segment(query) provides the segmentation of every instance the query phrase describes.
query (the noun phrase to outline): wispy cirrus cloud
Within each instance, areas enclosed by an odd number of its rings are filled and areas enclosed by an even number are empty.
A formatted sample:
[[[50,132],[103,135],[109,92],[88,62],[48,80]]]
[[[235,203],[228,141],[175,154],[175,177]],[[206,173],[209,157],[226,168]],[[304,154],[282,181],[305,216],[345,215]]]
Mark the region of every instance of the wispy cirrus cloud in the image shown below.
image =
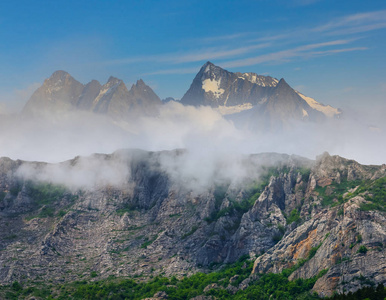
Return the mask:
[[[353,40],[336,40],[327,42],[317,43],[304,45],[293,48],[252,57],[243,59],[230,61],[222,63],[222,66],[227,67],[239,67],[260,64],[260,63],[275,62],[275,63],[280,62],[287,61],[290,59],[297,57],[308,57],[326,55],[337,53],[360,50],[365,50],[365,47],[360,47],[341,49],[333,49],[321,51],[310,51],[312,50],[326,47],[335,46],[345,45],[351,42]]]
[[[350,34],[361,33],[378,29],[386,28],[386,10],[381,10],[377,11],[373,11],[369,12],[352,14],[336,18],[321,25],[313,27],[292,29],[285,33],[275,34],[268,34],[263,32],[264,36],[261,36],[262,32],[243,32],[226,35],[212,36],[200,38],[193,40],[196,42],[211,43],[228,42],[232,40],[240,40],[244,43],[247,37],[249,42],[277,41],[292,38],[295,36],[299,37],[301,36],[306,37],[312,35],[316,32],[318,32],[329,35]],[[305,6],[314,4],[322,0],[292,0],[291,4],[298,6]]]
[[[359,26],[344,28],[335,30],[327,33],[327,35],[348,35],[352,34],[361,33],[367,32],[379,29],[386,28],[386,21],[381,23],[363,25]]]
[[[208,43],[213,42],[226,41],[238,39],[246,36],[252,34],[249,32],[241,32],[243,33],[238,33],[226,35],[212,36],[201,38],[197,40],[203,42]]]
[[[351,48],[347,48],[330,50],[320,51],[314,51],[309,53],[309,55],[310,57],[315,56],[322,56],[339,53],[357,51],[362,51],[370,49],[366,47],[353,47]]]
[[[142,62],[149,62],[168,63],[175,64],[195,62],[204,60],[223,59],[229,58],[249,53],[258,49],[268,48],[272,44],[268,43],[261,43],[263,44],[248,45],[248,46],[230,49],[227,49],[219,47],[215,47],[197,50],[193,52],[183,53],[171,53],[159,55],[154,55],[133,57],[113,60],[103,62],[100,64],[107,65],[115,65],[130,64]]]
[[[294,5],[299,6],[306,6],[314,4],[321,1],[322,0],[294,0],[292,1]]]
[[[307,58],[337,54],[338,53],[367,50],[369,48],[363,47],[356,47],[333,49],[314,51],[322,48],[329,47],[346,45],[353,41],[352,39],[350,40],[337,40],[319,43],[309,44],[285,50],[265,54],[243,59],[226,61],[219,63],[222,67],[228,68],[250,66],[262,63],[280,63],[289,61],[291,59],[298,57]],[[165,69],[145,74],[144,75],[173,74],[190,74],[197,73],[197,66],[192,68],[179,68]]]
[[[286,33],[271,35],[267,35],[250,40],[250,42],[272,42],[286,39],[291,38],[295,35],[297,35],[301,34],[301,32],[300,30],[296,30],[291,32]]]
[[[386,10],[381,10],[379,11],[375,11],[363,13],[360,13],[344,16],[331,21],[323,25],[315,27],[310,31],[317,32],[323,32],[331,35],[350,34],[361,33],[383,28],[386,28]]]
[[[192,62],[196,62],[198,61],[216,59],[232,57],[251,52],[255,50],[269,47],[272,44],[268,43],[254,45],[228,50],[220,51],[216,49],[209,49],[201,52],[201,51],[184,55],[176,57],[170,59],[175,63]]]
[[[375,11],[348,15],[337,18],[318,26],[307,28],[297,28],[289,30],[285,33],[271,34],[266,33],[262,36],[249,39],[249,42],[278,42],[286,40],[291,42],[295,39],[298,40],[309,40],[316,39],[315,32],[318,32],[322,36],[329,36],[340,35],[342,36],[368,32],[380,29],[386,28],[386,10],[382,10],[380,11]]]
[[[325,56],[357,51],[364,51],[368,49],[367,45],[355,43],[358,39],[354,34],[367,32],[379,29],[386,28],[386,10],[347,15],[330,20],[321,25],[288,29],[284,33],[266,32],[243,32],[226,35],[212,36],[195,39],[193,45],[186,49],[196,49],[183,52],[174,52],[162,54],[132,57],[107,61],[101,63],[107,65],[121,65],[148,62],[153,62],[157,69],[150,73],[146,73],[142,75],[174,74],[192,74],[197,72],[197,65],[192,68],[192,64],[208,60],[215,61],[223,67],[231,68],[268,63],[284,63],[296,59],[307,59],[315,57]],[[318,2],[317,0],[295,0],[292,4],[307,5]],[[338,35],[342,38],[326,42],[321,40]],[[181,67],[174,68],[170,65],[177,65]],[[208,47],[211,43],[216,46]],[[235,43],[238,47],[232,47]],[[330,49],[322,49],[327,47]]]

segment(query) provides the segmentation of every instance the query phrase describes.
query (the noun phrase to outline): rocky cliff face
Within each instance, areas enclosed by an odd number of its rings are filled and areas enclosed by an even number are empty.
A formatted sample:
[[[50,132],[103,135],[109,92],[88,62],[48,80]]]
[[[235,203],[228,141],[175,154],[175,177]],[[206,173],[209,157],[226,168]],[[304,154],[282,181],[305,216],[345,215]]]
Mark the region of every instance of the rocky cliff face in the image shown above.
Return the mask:
[[[107,83],[102,86],[98,81],[94,80],[85,85],[81,84],[67,73],[63,71],[56,71],[51,77],[45,80],[43,85],[32,95],[23,110],[23,114],[28,115],[38,115],[43,113],[60,112],[72,110],[84,110],[108,115],[117,120],[126,120],[131,117],[140,115],[149,116],[153,116],[157,115],[159,105],[161,105],[161,101],[149,86],[147,86],[141,79],[128,90],[123,81],[114,77],[110,77]]]
[[[385,248],[386,239],[385,230],[385,212],[384,202],[378,209],[368,204],[376,198],[375,186],[384,191],[386,187],[385,173],[386,167],[362,166],[354,161],[349,161],[337,156],[324,155],[320,157],[310,175],[299,209],[299,214],[303,221],[286,228],[284,236],[278,243],[255,261],[253,273],[281,272],[285,269],[293,269],[289,279],[314,277],[322,271],[327,269],[327,273],[316,282],[314,290],[323,296],[329,296],[335,291],[341,293],[356,290],[365,284],[374,284],[386,281]]]
[[[202,67],[194,79],[192,84],[181,100],[181,103],[197,106],[200,105],[208,105],[213,107],[242,105],[248,103],[255,105],[265,100],[268,96],[270,92],[278,81],[275,79],[248,73],[242,74],[229,72],[207,61]]]
[[[53,167],[48,164],[23,162],[2,158],[0,162],[0,226],[5,229],[0,232],[0,282],[9,283],[15,280],[51,280],[55,282],[70,281],[90,277],[91,272],[99,278],[105,278],[110,275],[127,276],[175,275],[179,276],[205,270],[210,266],[235,261],[244,253],[256,258],[253,273],[291,271],[290,279],[312,277],[324,270],[329,271],[317,281],[314,290],[325,296],[335,291],[354,290],[368,282],[385,283],[385,257],[386,227],[383,202],[378,202],[379,186],[383,187],[386,174],[386,166],[366,166],[335,156],[324,155],[314,161],[292,156],[273,154],[252,155],[244,158],[243,164],[249,167],[248,177],[241,181],[224,180],[215,182],[204,189],[196,190],[178,180],[164,165],[165,161],[175,160],[184,155],[186,151],[157,152],[153,153],[131,150],[95,156],[99,163],[124,167],[124,181],[102,184],[94,188],[67,188],[45,182],[36,182],[27,176],[26,168],[45,173]],[[83,159],[77,158],[59,165],[62,170],[84,169]]]
[[[248,121],[242,121],[245,123],[253,123],[254,120],[259,119],[255,127],[261,127],[265,122],[266,127],[271,127],[277,121],[286,123],[288,120],[313,121],[320,121],[326,118],[335,117],[339,115],[340,111],[329,106],[322,105],[311,98],[303,95],[293,89],[286,83],[284,79],[278,80],[269,76],[264,76],[253,73],[233,73],[207,62],[202,67],[194,79],[189,89],[181,100],[181,103],[197,106],[202,105],[208,105],[217,109],[224,114],[236,114],[249,109],[247,116]],[[246,114],[239,118],[245,119]]]

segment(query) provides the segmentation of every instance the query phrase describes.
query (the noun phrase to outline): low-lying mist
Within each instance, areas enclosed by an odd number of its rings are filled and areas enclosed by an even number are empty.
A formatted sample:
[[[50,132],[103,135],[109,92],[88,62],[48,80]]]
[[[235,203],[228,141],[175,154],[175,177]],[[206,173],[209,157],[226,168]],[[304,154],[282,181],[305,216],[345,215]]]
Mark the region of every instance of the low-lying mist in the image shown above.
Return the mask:
[[[386,135],[385,122],[377,124],[377,128],[369,128],[365,122],[360,123],[347,118],[332,121],[325,124],[302,123],[293,125],[292,129],[285,132],[255,132],[237,129],[234,124],[226,119],[215,110],[209,107],[198,107],[184,106],[175,102],[169,102],[161,107],[159,117],[145,117],[122,123],[116,123],[104,116],[83,112],[71,112],[56,114],[48,114],[39,118],[24,118],[20,116],[3,117],[0,122],[0,156],[6,156],[15,159],[56,163],[71,159],[77,156],[88,156],[94,153],[112,153],[118,149],[135,148],[150,151],[185,149],[183,155],[175,156],[165,155],[161,160],[162,167],[176,180],[199,187],[204,187],[216,181],[235,181],[252,175],[250,169],[242,162],[245,155],[264,152],[273,152],[299,155],[312,159],[325,151],[358,161],[364,164],[385,164]],[[98,155],[91,158],[79,158],[75,169],[70,163],[46,166],[37,170],[30,167],[20,169],[20,173],[25,177],[65,184],[77,188],[85,187],[90,188],[105,184],[113,185],[125,182],[130,175],[126,162],[122,164],[104,159]]]

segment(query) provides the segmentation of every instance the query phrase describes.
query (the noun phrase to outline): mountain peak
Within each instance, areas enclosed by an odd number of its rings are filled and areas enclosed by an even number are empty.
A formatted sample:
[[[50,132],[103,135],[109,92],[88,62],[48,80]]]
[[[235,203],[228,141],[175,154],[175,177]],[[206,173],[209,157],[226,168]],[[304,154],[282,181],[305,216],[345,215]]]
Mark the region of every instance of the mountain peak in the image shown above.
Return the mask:
[[[52,112],[59,111],[64,111],[75,105],[84,88],[83,84],[74,79],[70,74],[63,70],[59,70],[54,72],[51,76],[44,81],[43,85],[36,90],[28,101],[23,109],[23,113],[32,114],[38,114],[44,111],[48,111]]]
[[[50,84],[55,83],[55,85],[61,82],[64,82],[69,79],[73,79],[71,75],[67,72],[62,70],[57,70],[47,79],[44,81],[50,83]]]
[[[215,65],[209,61],[207,61],[201,68],[198,74],[201,74],[210,73],[217,69],[223,70],[221,68]]]
[[[105,84],[101,85],[98,81],[94,80],[84,85],[77,81],[67,72],[60,70],[53,73],[49,78],[45,80],[43,85],[36,90],[23,109],[23,113],[33,113],[43,111],[62,111],[78,109],[103,114],[107,114],[115,118],[125,119],[129,116],[138,115],[156,115],[158,107],[162,102],[150,87],[146,85],[141,78],[132,87],[129,92],[125,84],[121,79],[111,76]]]
[[[212,62],[208,61],[202,66],[205,67],[209,65],[212,66],[215,66]]]
[[[50,77],[45,80],[43,86],[41,87],[44,87],[50,91],[48,92],[56,92],[60,90],[61,88],[65,87],[76,86],[77,90],[81,85],[83,88],[83,85],[72,77],[68,72],[61,70],[56,70]]]
[[[101,86],[100,82],[94,79],[90,81],[87,85],[90,85]]]
[[[279,81],[278,85],[288,85],[284,78],[281,78]]]
[[[146,92],[150,91],[153,92],[151,88],[141,79],[140,79],[136,81],[136,83],[131,86],[131,90],[138,92],[140,91],[142,94],[142,92]]]
[[[58,78],[70,76],[71,75],[67,72],[63,70],[58,70],[54,72],[50,77],[51,78]]]
[[[141,79],[137,80],[137,81],[135,85],[138,87],[142,87],[147,86],[143,80]]]
[[[123,81],[115,77],[111,76],[110,76],[107,82],[108,83],[115,84],[121,82]]]
[[[276,87],[277,90],[291,90],[292,93],[293,90],[288,84],[285,80],[284,78],[281,78],[278,83]]]

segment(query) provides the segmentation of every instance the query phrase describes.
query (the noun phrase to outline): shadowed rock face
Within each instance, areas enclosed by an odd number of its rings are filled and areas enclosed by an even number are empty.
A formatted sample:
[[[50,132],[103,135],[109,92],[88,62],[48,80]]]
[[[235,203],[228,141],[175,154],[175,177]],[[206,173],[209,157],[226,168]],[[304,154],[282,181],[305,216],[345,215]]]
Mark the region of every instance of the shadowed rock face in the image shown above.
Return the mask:
[[[334,291],[355,290],[364,284],[363,276],[375,283],[385,283],[385,263],[386,221],[384,212],[377,210],[360,210],[361,205],[366,202],[366,189],[355,194],[349,185],[369,184],[386,176],[386,166],[363,166],[353,161],[326,154],[313,161],[293,156],[274,154],[259,154],[245,157],[243,162],[256,176],[237,183],[221,182],[195,192],[163,167],[163,162],[177,159],[187,153],[183,151],[148,152],[136,150],[127,150],[108,155],[95,155],[90,158],[100,165],[112,164],[116,170],[127,170],[122,180],[82,189],[76,188],[72,190],[45,183],[32,182],[17,175],[28,166],[39,173],[58,167],[69,172],[74,169],[84,170],[84,158],[78,158],[56,165],[15,161],[5,158],[0,159],[0,227],[7,229],[0,232],[0,283],[9,283],[27,278],[33,280],[71,281],[89,277],[91,271],[96,271],[99,277],[137,275],[181,275],[207,269],[210,264],[233,262],[243,255],[257,256],[253,273],[278,272],[302,262],[290,275],[290,279],[313,277],[323,270],[329,269],[317,282],[313,289],[322,295],[329,295]],[[333,207],[322,204],[327,194],[331,196]],[[294,210],[298,217],[293,218]],[[342,202],[338,202],[343,193]]]
[[[266,102],[263,105],[265,112],[265,114],[269,115],[271,122],[278,119],[281,120],[316,120],[320,121],[325,119],[325,116],[320,112],[313,109],[302,99],[299,96],[285,81],[284,79],[281,79]]]
[[[98,81],[94,80],[92,80],[92,81],[85,85],[81,95],[80,96],[76,105],[79,109],[89,111],[93,109],[93,105],[94,101],[99,94],[101,90],[102,86],[101,85]]]
[[[237,122],[243,127],[247,127],[253,130],[257,130],[261,129],[275,131],[277,130],[290,129],[293,122],[321,122],[326,120],[327,118],[323,113],[312,108],[286,83],[284,79],[281,79],[277,85],[272,90],[266,101],[259,106],[244,113],[243,118]]]
[[[132,86],[129,92],[129,98],[131,99],[130,110],[134,113],[140,113],[144,111],[146,115],[156,115],[158,110],[157,104],[158,105],[162,103],[160,99],[149,86],[146,85],[142,79],[141,79],[136,82],[136,84]]]
[[[268,76],[263,76],[252,73],[233,73],[225,70],[207,61],[202,67],[194,79],[189,89],[181,100],[181,103],[195,106],[204,105],[208,105],[212,107],[241,105],[247,103],[255,105],[267,98],[272,89],[277,84],[277,80]]]
[[[332,107],[328,107],[317,102],[313,99],[305,97],[301,97],[299,93],[289,86],[284,79],[278,80],[269,76],[264,76],[253,73],[233,73],[207,62],[202,67],[194,79],[189,89],[180,101],[184,104],[196,106],[205,105],[227,112],[229,108],[233,108],[227,117],[234,122],[236,126],[253,130],[267,131],[271,130],[274,131],[291,128],[293,122],[321,122],[340,112]],[[328,109],[329,113],[325,113]]]
[[[141,115],[146,116],[155,116],[158,112],[158,107],[162,102],[154,92],[140,79],[129,91],[123,81],[114,77],[110,77],[107,83],[101,86],[99,82],[94,80],[85,85],[81,84],[67,73],[63,71],[56,71],[50,78],[46,79],[44,83],[30,98],[23,110],[23,114],[28,115],[37,115],[47,113],[68,111],[71,110],[84,110],[107,115],[118,120],[126,120],[135,116]]]

